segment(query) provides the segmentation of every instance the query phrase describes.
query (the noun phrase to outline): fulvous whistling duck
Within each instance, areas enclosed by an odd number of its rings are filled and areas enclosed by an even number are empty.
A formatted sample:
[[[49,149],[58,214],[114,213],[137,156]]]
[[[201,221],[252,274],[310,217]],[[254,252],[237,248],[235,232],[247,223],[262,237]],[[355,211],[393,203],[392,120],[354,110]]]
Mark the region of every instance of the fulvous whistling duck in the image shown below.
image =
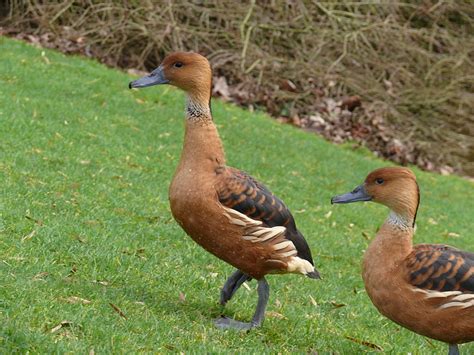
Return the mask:
[[[212,72],[208,60],[199,54],[190,52],[176,52],[167,56],[158,68],[146,76],[130,83],[130,88],[140,88],[161,84],[170,84],[183,90],[187,95],[184,144],[180,160],[169,190],[169,198],[172,213],[175,219],[191,238],[209,252],[238,269],[228,278],[221,291],[220,302],[223,306],[230,300],[242,283],[253,278],[258,280],[258,302],[255,313],[250,323],[241,322],[225,317],[216,320],[216,325],[221,328],[248,329],[259,326],[263,321],[269,294],[269,287],[264,275],[271,273],[300,273],[312,278],[320,278],[315,268],[309,247],[303,236],[297,229],[292,215],[284,203],[269,191],[266,187],[244,172],[226,165],[224,150],[211,114],[210,102],[211,98]]]
[[[365,252],[363,264],[363,278],[366,290],[373,303],[382,314],[397,323],[417,333],[449,344],[449,354],[459,354],[457,344],[474,341],[474,254],[456,249],[447,245],[426,244],[412,245],[416,217],[420,199],[419,190],[415,175],[410,169],[398,167],[376,169],[370,173],[363,184],[357,187],[351,192],[333,197],[331,203],[348,203],[360,201],[373,201],[387,206],[390,210],[390,214]]]

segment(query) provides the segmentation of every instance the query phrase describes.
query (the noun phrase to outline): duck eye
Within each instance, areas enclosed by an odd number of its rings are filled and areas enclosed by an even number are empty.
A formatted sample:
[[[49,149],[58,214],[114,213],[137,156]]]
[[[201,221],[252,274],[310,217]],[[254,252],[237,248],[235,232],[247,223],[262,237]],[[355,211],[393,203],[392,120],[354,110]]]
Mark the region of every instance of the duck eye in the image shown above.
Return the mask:
[[[184,65],[183,64],[182,62],[175,62],[174,65],[174,67],[179,68],[180,68]]]
[[[382,178],[377,178],[375,181],[376,184],[380,185],[384,183],[384,179]]]

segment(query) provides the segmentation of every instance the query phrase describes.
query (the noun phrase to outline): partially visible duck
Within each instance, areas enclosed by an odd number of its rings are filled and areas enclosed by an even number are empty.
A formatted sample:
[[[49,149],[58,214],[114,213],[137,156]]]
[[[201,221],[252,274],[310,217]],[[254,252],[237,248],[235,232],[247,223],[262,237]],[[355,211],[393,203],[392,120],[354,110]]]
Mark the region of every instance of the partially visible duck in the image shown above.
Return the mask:
[[[251,322],[246,323],[223,317],[216,320],[216,326],[224,328],[248,329],[262,324],[269,295],[269,287],[264,275],[272,273],[299,273],[312,278],[320,278],[315,268],[309,247],[303,236],[298,230],[292,215],[284,203],[269,191],[266,187],[244,172],[227,166],[221,141],[212,117],[210,108],[212,72],[208,60],[199,54],[190,52],[177,52],[169,55],[163,60],[162,64],[149,75],[130,83],[130,88],[140,88],[161,84],[170,84],[182,89],[187,94],[184,145],[179,163],[169,190],[170,205],[173,216],[188,235],[196,242],[212,254],[234,266],[236,270],[224,284],[220,297],[220,303],[225,306],[242,283],[253,278],[258,280],[258,304]]]
[[[417,333],[449,344],[449,354],[459,354],[457,344],[474,341],[474,254],[445,245],[429,244],[412,245],[416,217],[420,199],[418,184],[412,171],[406,168],[391,167],[376,170],[370,173],[363,184],[357,187],[351,192],[333,197],[331,203],[348,203],[360,201],[373,201],[387,206],[390,210],[390,214],[365,252],[363,264],[363,278],[366,290],[373,303],[382,314],[397,323]]]

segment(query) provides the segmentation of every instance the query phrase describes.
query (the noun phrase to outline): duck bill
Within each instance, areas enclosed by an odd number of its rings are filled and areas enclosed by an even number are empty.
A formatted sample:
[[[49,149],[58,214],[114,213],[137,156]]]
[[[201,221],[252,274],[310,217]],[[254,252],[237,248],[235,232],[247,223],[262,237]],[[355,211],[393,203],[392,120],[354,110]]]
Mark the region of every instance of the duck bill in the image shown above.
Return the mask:
[[[162,66],[160,66],[154,70],[148,75],[139,79],[136,80],[129,83],[129,87],[130,89],[135,88],[142,88],[156,85],[165,84],[169,83],[169,80],[166,79]]]
[[[371,201],[373,197],[369,195],[366,190],[364,185],[359,185],[361,186],[356,187],[353,191],[348,193],[335,196],[331,199],[331,204],[340,204],[356,202],[363,201]]]

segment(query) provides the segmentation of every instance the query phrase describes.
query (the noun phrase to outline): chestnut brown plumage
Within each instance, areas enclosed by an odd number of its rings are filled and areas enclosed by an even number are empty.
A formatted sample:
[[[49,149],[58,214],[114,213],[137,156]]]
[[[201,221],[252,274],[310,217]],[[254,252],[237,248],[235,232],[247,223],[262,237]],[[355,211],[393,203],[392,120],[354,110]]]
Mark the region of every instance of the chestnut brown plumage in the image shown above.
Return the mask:
[[[419,190],[415,175],[408,168],[392,167],[375,170],[369,174],[364,183],[349,193],[333,197],[332,203],[347,203],[359,201],[373,201],[386,205],[391,211],[389,216],[378,232],[376,237],[365,252],[363,264],[363,278],[368,295],[379,311],[393,321],[417,333],[449,344],[449,354],[458,354],[457,344],[474,341],[474,254],[443,245],[422,244],[413,246],[412,241],[420,196]]]
[[[171,84],[185,91],[187,96],[184,144],[180,160],[169,190],[170,205],[173,216],[190,237],[206,250],[237,268],[226,282],[221,292],[220,304],[225,304],[233,295],[242,283],[253,278],[257,279],[259,299],[256,312],[250,323],[239,322],[225,317],[219,318],[215,323],[220,327],[226,328],[249,329],[262,323],[269,292],[269,288],[264,276],[270,273],[300,273],[312,278],[320,278],[314,267],[310,250],[303,236],[297,229],[292,215],[283,202],[275,196],[264,186],[242,171],[226,166],[224,151],[216,127],[213,122],[210,108],[212,72],[207,59],[197,53],[177,52],[166,57],[160,66],[149,75],[130,83],[131,89],[161,84]]]

